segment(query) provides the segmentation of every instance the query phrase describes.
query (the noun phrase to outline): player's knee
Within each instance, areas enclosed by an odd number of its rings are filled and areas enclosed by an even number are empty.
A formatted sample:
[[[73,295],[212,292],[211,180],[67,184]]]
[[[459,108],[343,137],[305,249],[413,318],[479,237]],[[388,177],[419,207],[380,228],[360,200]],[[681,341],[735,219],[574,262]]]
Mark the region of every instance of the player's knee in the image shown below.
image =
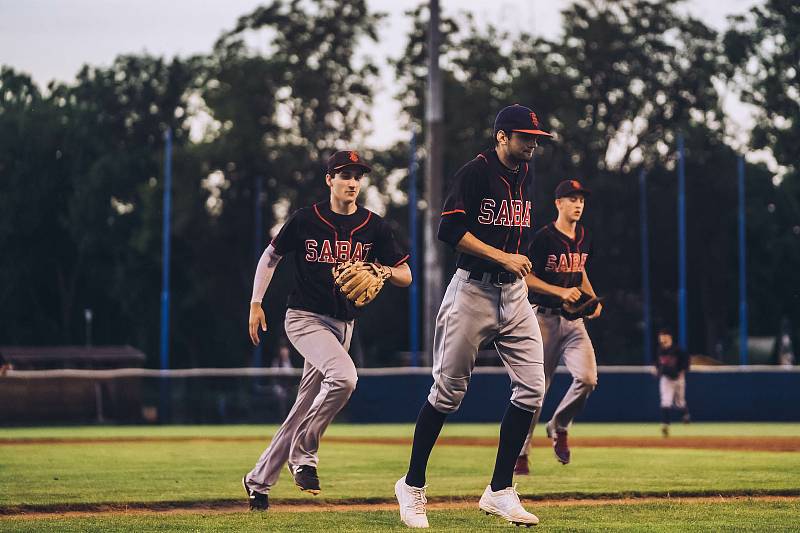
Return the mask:
[[[469,377],[465,377],[455,378],[439,374],[429,396],[429,401],[434,408],[443,413],[448,414],[452,413],[458,410],[462,402],[467,390],[469,382]]]
[[[354,368],[353,367],[352,372],[347,371],[339,372],[332,376],[330,381],[333,388],[344,392],[350,395],[355,389],[357,384],[358,378]]]
[[[586,388],[591,392],[597,387],[598,383],[598,378],[597,374],[587,374],[582,376],[578,379],[583,385]]]
[[[443,413],[448,414],[455,412],[459,409],[465,395],[465,391],[450,391],[445,394],[440,393],[436,395],[435,400],[431,402],[432,406],[437,410]]]
[[[522,409],[535,412],[541,408],[543,401],[544,392],[543,382],[541,386],[529,387],[517,385],[512,385],[511,403]]]

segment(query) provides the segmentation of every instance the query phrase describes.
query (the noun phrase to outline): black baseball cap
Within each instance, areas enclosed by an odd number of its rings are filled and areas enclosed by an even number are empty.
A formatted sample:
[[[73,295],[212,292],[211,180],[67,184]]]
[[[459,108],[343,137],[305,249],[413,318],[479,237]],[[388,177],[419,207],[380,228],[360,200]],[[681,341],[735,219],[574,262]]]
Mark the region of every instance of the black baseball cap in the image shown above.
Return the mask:
[[[542,130],[537,115],[529,108],[518,104],[514,104],[503,109],[498,113],[495,120],[494,129],[495,136],[499,130],[508,131],[514,131],[550,137],[553,136],[549,133]]]
[[[368,173],[372,170],[370,166],[364,162],[361,156],[356,151],[348,150],[337,151],[329,158],[327,163],[328,173],[332,176],[337,172],[348,166],[358,166],[364,173]]]
[[[559,183],[555,190],[555,197],[556,199],[577,194],[582,194],[585,196],[591,195],[591,191],[583,187],[583,185],[578,181],[574,179],[568,179]]]

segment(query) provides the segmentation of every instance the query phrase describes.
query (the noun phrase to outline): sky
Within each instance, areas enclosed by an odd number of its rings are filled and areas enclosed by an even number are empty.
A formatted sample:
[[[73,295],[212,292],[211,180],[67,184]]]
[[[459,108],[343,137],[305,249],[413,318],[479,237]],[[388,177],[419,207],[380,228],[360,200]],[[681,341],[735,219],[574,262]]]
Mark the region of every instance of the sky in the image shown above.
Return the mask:
[[[222,32],[232,28],[239,16],[249,13],[264,1],[251,0],[0,0],[0,63],[29,74],[43,88],[50,80],[72,81],[82,65],[108,66],[120,54],[145,52],[168,57],[207,53]],[[380,42],[369,54],[382,66],[381,79],[376,91],[370,146],[388,146],[402,135],[395,126],[399,108],[394,99],[393,75],[386,59],[401,55],[410,24],[403,13],[419,4],[418,0],[367,0],[371,10],[388,13],[379,30]],[[511,31],[522,29],[547,38],[555,38],[561,31],[561,11],[569,4],[569,0],[441,0],[443,15],[462,10],[473,12],[476,17]],[[680,8],[715,28],[724,29],[726,15],[742,13],[758,2],[754,0],[688,0]],[[747,109],[730,100],[725,106],[741,128],[748,128]]]

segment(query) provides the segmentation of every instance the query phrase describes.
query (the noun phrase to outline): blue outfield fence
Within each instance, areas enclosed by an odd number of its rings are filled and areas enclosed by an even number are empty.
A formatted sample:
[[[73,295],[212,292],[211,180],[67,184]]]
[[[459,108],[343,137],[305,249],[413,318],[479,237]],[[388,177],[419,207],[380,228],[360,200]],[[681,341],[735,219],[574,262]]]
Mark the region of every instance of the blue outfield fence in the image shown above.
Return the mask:
[[[280,423],[293,402],[301,369],[243,368],[220,369],[208,368],[161,370],[141,369],[13,371],[0,380],[0,424],[83,423]],[[800,421],[800,367],[751,366],[737,367],[696,367],[687,377],[687,399],[694,421]],[[430,368],[360,368],[358,387],[337,420],[358,423],[405,423],[415,421],[432,383]],[[599,384],[577,421],[608,422],[643,422],[659,420],[658,381],[647,367],[600,366]],[[503,367],[476,367],[462,407],[448,419],[461,422],[496,422],[502,418],[510,395],[510,381]],[[542,420],[548,420],[572,379],[564,367],[559,367],[543,408]],[[160,384],[165,378],[170,380],[168,412],[171,418],[165,421],[158,413]]]
[[[800,368],[783,369],[770,366],[748,366],[744,367],[707,367],[690,372],[687,378],[687,400],[693,419],[699,421],[800,421]],[[596,422],[638,422],[659,420],[658,378],[645,367],[599,367],[599,383],[577,420]],[[362,377],[346,411],[348,421],[355,422],[414,422],[432,382],[430,372],[392,375],[371,375]],[[505,411],[510,393],[510,381],[503,368],[478,367],[472,378],[469,389],[460,409],[448,419],[463,422],[482,422],[499,421]],[[544,403],[541,420],[548,420],[571,383],[571,377],[565,368],[559,367]]]

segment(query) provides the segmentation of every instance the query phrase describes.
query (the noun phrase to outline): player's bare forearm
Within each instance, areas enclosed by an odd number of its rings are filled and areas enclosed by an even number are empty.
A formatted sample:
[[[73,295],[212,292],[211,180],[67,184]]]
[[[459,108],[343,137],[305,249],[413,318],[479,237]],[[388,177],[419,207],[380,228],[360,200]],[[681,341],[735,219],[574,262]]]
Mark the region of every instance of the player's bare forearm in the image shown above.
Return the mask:
[[[384,266],[383,268],[388,270],[392,275],[387,279],[391,284],[400,287],[408,287],[412,281],[412,274],[410,268],[406,262],[400,265],[395,267]]]
[[[596,297],[596,294],[590,281],[587,273],[584,269],[583,273],[581,285],[581,290],[586,293],[592,296],[592,297]]]
[[[506,270],[516,275],[517,277],[522,278],[531,271],[531,264],[529,260],[526,256],[519,254],[511,254],[491,246],[485,243],[476,237],[470,232],[466,232],[456,245],[456,250],[499,264]]]
[[[533,292],[550,296],[561,297],[562,295],[563,288],[555,285],[550,284],[539,278],[532,272],[525,277],[526,286]]]

